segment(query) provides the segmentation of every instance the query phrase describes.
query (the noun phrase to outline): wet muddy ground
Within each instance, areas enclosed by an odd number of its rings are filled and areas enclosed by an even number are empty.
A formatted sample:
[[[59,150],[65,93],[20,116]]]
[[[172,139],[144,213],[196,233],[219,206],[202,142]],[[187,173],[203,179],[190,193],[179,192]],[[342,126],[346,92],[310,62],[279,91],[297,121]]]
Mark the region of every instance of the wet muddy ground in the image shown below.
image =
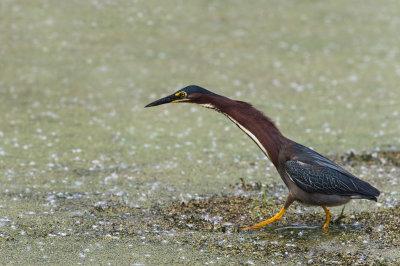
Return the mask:
[[[394,186],[394,190],[383,190],[378,204],[364,201],[359,209],[360,201],[355,201],[344,209],[344,216],[338,221],[341,208],[336,208],[328,231],[320,230],[325,218],[323,210],[318,207],[306,207],[296,204],[290,207],[281,220],[262,229],[243,232],[241,228],[251,225],[271,217],[276,214],[283,204],[286,188],[280,184],[247,183],[242,180],[230,186],[230,192],[187,200],[175,200],[145,207],[133,206],[128,197],[120,195],[104,193],[2,193],[2,203],[7,202],[8,206],[14,202],[21,202],[32,205],[32,209],[40,209],[40,213],[34,212],[26,212],[16,217],[2,218],[0,232],[3,247],[11,247],[28,241],[39,242],[39,251],[50,242],[74,241],[83,237],[90,242],[94,242],[81,250],[77,256],[82,263],[98,261],[94,250],[104,248],[104,243],[124,243],[129,246],[132,254],[132,245],[155,246],[175,246],[186,254],[183,248],[197,251],[204,255],[198,263],[234,262],[247,264],[268,262],[273,263],[340,264],[391,264],[400,262],[400,204],[397,192],[398,184]],[[389,169],[396,181],[400,180],[399,157],[397,151],[383,151],[371,153],[356,154],[352,152],[335,158],[341,162],[356,168],[373,165],[383,169]],[[178,263],[196,263],[195,257],[182,255],[178,258],[164,257],[166,261]],[[9,263],[23,263],[12,250],[6,256]],[[149,247],[149,256],[140,263],[153,263],[163,260],[153,258]],[[58,262],[42,257],[27,262]],[[33,243],[28,250],[35,255],[38,248]]]

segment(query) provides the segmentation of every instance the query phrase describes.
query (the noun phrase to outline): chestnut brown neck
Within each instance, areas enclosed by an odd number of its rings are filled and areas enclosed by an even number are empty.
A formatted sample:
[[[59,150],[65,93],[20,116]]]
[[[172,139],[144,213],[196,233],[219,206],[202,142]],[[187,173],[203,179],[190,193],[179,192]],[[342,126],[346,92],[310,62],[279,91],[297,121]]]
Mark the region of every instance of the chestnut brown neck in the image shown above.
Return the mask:
[[[196,103],[215,110],[224,114],[252,139],[267,156],[275,166],[278,166],[278,161],[279,153],[283,143],[286,139],[281,133],[271,119],[248,103],[240,101],[236,101],[231,99],[211,96],[205,96],[197,99]]]

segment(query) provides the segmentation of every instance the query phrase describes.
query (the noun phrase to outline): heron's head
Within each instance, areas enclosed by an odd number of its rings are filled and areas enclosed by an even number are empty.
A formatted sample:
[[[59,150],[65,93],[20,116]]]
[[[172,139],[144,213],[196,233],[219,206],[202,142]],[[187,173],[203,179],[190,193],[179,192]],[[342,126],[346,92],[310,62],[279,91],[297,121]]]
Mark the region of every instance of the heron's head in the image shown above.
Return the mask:
[[[201,87],[194,85],[190,85],[170,95],[155,101],[145,106],[146,107],[150,107],[168,103],[190,103],[203,104],[201,105],[207,104],[206,99],[209,96],[220,97],[224,97],[219,95],[205,89]]]

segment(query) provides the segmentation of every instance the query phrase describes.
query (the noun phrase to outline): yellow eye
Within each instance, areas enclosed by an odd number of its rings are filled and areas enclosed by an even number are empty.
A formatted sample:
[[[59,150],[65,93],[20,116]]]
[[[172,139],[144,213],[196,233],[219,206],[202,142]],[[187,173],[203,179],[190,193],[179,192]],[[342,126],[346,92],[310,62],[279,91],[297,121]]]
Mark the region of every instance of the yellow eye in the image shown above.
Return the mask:
[[[185,98],[187,94],[185,94],[187,93],[182,91],[177,93],[174,95],[181,98]]]

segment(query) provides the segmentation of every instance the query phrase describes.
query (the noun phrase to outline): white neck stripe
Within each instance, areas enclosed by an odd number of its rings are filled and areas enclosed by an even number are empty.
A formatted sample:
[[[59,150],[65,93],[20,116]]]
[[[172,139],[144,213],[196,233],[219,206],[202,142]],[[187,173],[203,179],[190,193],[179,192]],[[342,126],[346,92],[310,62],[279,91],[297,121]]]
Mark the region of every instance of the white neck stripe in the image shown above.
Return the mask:
[[[206,108],[215,109],[216,109],[215,106],[209,103],[205,103],[207,104],[199,104],[202,106]]]
[[[253,140],[264,153],[270,160],[268,153],[264,147],[261,143],[256,136],[243,126],[240,124],[234,119],[228,115],[224,113],[230,120],[234,123],[243,131]]]

